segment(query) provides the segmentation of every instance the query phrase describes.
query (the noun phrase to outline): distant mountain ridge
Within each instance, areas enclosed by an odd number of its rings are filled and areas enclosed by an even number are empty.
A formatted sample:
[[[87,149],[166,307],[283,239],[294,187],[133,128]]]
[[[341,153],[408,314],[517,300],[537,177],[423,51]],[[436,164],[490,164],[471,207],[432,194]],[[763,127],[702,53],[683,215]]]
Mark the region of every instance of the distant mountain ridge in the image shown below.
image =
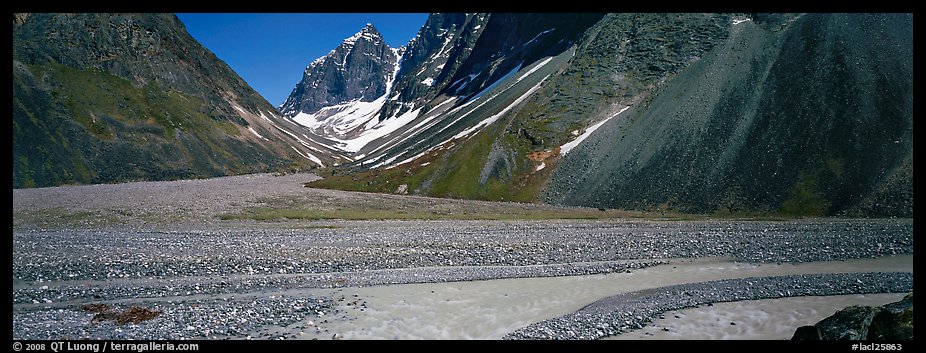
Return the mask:
[[[470,114],[472,108],[491,107],[513,100],[532,87],[520,83],[513,91],[505,87],[505,100],[494,100],[493,96],[481,96],[515,73],[521,67],[537,62],[545,55],[564,53],[576,37],[599,18],[600,14],[563,16],[529,15],[518,22],[522,15],[441,13],[430,16],[417,35],[405,46],[395,71],[390,73],[385,64],[372,71],[357,70],[353,67],[369,67],[370,60],[350,60],[351,57],[377,58],[385,51],[378,45],[354,45],[354,43],[383,42],[373,26],[367,26],[330,53],[314,61],[307,66],[304,76],[281,108],[285,116],[313,130],[313,138],[333,140],[332,146],[353,160],[349,165],[380,166],[391,165],[436,146],[440,139],[445,141],[470,127],[478,116]],[[376,94],[358,100],[357,88],[349,89],[347,82],[367,82],[356,87],[367,87]],[[389,87],[387,94],[370,99],[381,92],[375,87]],[[491,105],[476,104],[465,108],[466,103],[480,100]],[[539,74],[535,70],[531,76],[537,79]],[[335,95],[329,92],[348,92]],[[376,62],[389,62],[378,58]],[[447,114],[457,115],[447,119]]]
[[[610,208],[732,214],[912,216],[912,23],[910,14],[433,14],[405,50],[386,102],[364,110],[364,120],[348,135],[339,135],[334,146],[352,161],[336,168],[339,175],[312,183],[319,187],[495,200],[508,200]],[[320,129],[318,139],[333,138]]]
[[[301,79],[278,111],[252,90],[229,67],[191,37],[176,16],[165,14],[13,14],[13,187],[193,178],[267,171],[314,169],[326,177],[310,185],[340,189],[623,209],[724,214],[770,214],[820,216],[913,217],[913,53],[912,14],[536,14],[432,13],[415,38],[402,48],[390,48],[371,23],[324,56],[308,63]]]

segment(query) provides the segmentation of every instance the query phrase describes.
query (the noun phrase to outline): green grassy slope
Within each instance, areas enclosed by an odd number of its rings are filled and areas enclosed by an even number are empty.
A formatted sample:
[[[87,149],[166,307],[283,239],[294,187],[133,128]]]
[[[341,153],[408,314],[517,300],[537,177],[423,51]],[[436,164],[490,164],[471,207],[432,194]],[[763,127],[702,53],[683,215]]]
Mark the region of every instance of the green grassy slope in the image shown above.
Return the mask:
[[[226,65],[191,37],[177,18],[170,14],[15,14],[13,28],[13,188],[77,184],[206,177],[303,167],[309,163],[284,154],[290,149],[285,144],[243,135],[248,122],[232,107],[232,102],[249,111],[274,111],[273,107],[257,94]]]
[[[239,126],[227,120],[216,119],[207,115],[208,107],[200,98],[171,90],[166,90],[153,83],[141,88],[135,87],[129,81],[98,70],[80,70],[54,63],[37,66],[23,64],[13,65],[20,69],[14,80],[13,115],[13,187],[29,187],[68,184],[103,183],[136,180],[164,180],[202,177],[262,171],[290,165],[288,161],[273,155],[250,143],[236,139],[240,133]]]
[[[677,14],[609,14],[585,33],[575,48],[575,54],[529,99],[474,137],[428,154],[417,161],[391,169],[330,176],[313,186],[394,193],[398,191],[444,197],[547,202],[556,204],[608,208],[723,214],[775,214],[785,216],[851,215],[856,216],[912,216],[912,18],[908,15],[820,14],[751,15],[750,20],[735,23],[730,15]],[[571,140],[570,131],[580,131],[626,105],[632,108],[606,124],[566,157],[556,156],[557,147]],[[542,160],[546,168],[535,171]]]

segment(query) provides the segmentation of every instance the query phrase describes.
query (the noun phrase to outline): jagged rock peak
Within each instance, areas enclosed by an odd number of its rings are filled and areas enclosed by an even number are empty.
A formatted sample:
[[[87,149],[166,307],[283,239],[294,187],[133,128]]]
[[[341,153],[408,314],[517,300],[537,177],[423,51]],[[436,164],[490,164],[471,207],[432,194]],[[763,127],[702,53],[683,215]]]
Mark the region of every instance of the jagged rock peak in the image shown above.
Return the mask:
[[[356,45],[358,41],[368,42],[373,45],[384,44],[381,33],[376,29],[374,25],[367,23],[362,29],[350,37],[344,39],[338,48],[330,51],[325,55],[316,59],[306,67],[305,72],[309,72],[312,67],[321,64],[327,59],[336,55],[339,49],[348,52]]]
[[[302,113],[312,114],[317,112],[322,108],[352,101],[370,102],[385,94],[392,81],[396,69],[395,65],[398,61],[402,51],[391,48],[386,44],[378,30],[373,25],[368,23],[358,32],[342,41],[338,47],[327,54],[311,62],[305,69],[303,79],[294,87],[293,91],[280,108],[284,115],[292,117]]]
[[[364,40],[375,43],[378,41],[382,41],[382,37],[379,31],[371,23],[367,23],[360,31],[350,37],[345,39],[342,43],[342,45],[353,45],[356,41],[360,40]]]

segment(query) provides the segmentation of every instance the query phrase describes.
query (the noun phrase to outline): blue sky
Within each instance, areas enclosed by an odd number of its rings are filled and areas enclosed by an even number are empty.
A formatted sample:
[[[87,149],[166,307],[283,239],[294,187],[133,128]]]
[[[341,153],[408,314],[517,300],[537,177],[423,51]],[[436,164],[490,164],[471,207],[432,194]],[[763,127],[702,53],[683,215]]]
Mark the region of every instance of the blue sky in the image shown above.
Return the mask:
[[[240,13],[226,14],[179,13],[178,16],[192,36],[224,61],[250,85],[273,105],[278,106],[283,103],[302,76],[304,69],[310,62],[334,49],[346,38],[357,32],[367,23],[371,23],[379,30],[390,47],[398,47],[406,44],[417,32],[427,19],[427,14],[407,14],[385,13],[367,14],[359,13],[337,14],[244,14]]]

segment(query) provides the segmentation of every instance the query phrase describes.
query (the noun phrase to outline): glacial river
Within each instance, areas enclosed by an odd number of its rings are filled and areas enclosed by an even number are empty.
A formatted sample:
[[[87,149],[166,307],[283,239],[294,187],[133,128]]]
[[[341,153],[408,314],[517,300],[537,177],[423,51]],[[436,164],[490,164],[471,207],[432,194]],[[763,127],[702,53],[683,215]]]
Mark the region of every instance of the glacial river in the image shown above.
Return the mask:
[[[913,255],[902,255],[869,259],[791,264],[757,264],[735,263],[725,259],[672,259],[671,263],[627,273],[581,276],[490,280],[484,281],[396,285],[317,291],[348,298],[342,305],[345,316],[330,319],[325,327],[330,331],[319,333],[301,328],[304,323],[281,328],[277,332],[305,331],[301,338],[331,339],[334,332],[342,339],[498,339],[507,333],[532,323],[571,313],[595,301],[615,294],[671,285],[731,278],[824,273],[913,271]],[[645,328],[613,337],[617,339],[787,339],[796,327],[814,323],[848,305],[879,305],[899,300],[905,294],[870,294],[823,297],[804,297],[722,303],[667,313]],[[352,299],[360,299],[366,306],[346,305]]]

